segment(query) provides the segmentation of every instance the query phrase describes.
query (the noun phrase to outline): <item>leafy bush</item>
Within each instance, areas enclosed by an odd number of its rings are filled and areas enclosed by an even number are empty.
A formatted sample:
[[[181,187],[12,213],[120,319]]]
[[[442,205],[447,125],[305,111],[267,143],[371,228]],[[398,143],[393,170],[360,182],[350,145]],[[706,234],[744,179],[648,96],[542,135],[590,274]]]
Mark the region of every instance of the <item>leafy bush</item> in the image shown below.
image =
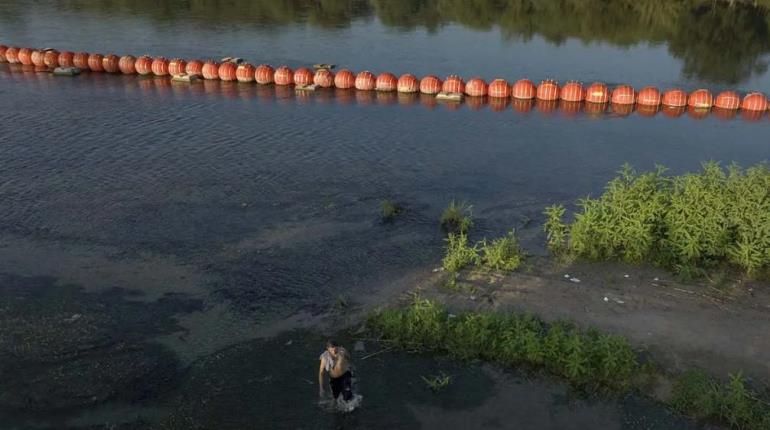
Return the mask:
[[[665,175],[665,169],[661,167],[652,172],[639,174],[626,164],[618,176],[609,182],[602,196],[597,199],[586,198],[579,201],[580,209],[571,225],[561,221],[565,211],[562,206],[552,206],[545,209],[548,246],[553,254],[569,253],[575,256],[598,260],[620,260],[632,263],[646,261],[653,262],[674,270],[686,277],[696,276],[704,270],[723,263],[736,266],[750,275],[755,275],[770,268],[770,171],[764,164],[752,167],[744,171],[734,164],[725,170],[714,162],[703,164],[702,172],[670,177]]]
[[[442,262],[443,268],[451,273],[455,273],[470,265],[474,265],[479,264],[480,260],[477,246],[469,246],[467,236],[463,233],[456,234],[451,232],[446,240],[447,244],[446,248],[446,252]]]
[[[466,234],[473,225],[472,214],[472,206],[471,206],[464,202],[457,203],[453,199],[443,212],[440,218],[440,224],[445,230],[456,233]]]
[[[516,232],[512,231],[507,235],[493,240],[489,244],[485,238],[480,244],[481,256],[481,264],[485,267],[492,270],[507,271],[511,271],[515,270],[523,263],[525,256],[519,245],[514,233]]]

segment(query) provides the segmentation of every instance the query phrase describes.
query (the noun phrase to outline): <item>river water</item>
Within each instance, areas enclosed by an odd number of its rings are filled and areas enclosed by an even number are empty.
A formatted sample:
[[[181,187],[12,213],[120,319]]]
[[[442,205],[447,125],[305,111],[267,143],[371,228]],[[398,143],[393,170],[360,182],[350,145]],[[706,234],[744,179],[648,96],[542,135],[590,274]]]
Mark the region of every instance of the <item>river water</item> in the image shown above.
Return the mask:
[[[9,428],[85,428],[111,422],[138,429],[160,421],[168,428],[437,428],[465,419],[466,427],[573,428],[667,428],[685,425],[643,400],[605,401],[574,398],[558,383],[418,357],[385,354],[360,367],[365,407],[350,416],[330,415],[315,406],[314,365],[325,336],[315,331],[286,332],[299,325],[311,325],[330,309],[344,315],[343,302],[353,306],[379,300],[439,262],[443,235],[435,220],[452,198],[473,203],[477,235],[498,235],[514,227],[531,253],[542,252],[542,207],[597,193],[625,161],[642,170],[662,163],[676,172],[695,169],[706,159],[750,165],[769,158],[770,120],[765,116],[644,115],[610,111],[599,114],[557,106],[515,106],[489,103],[437,104],[430,98],[328,91],[302,96],[274,87],[208,82],[195,86],[171,86],[166,80],[102,75],[63,79],[0,63],[0,377],[0,421],[13,423]],[[0,1],[0,44],[193,58],[240,56],[252,62],[296,67],[325,61],[360,71],[447,75],[592,81],[673,87],[770,91],[770,15],[765,8],[698,1],[478,1],[269,1],[118,1]],[[457,374],[455,387],[438,397],[426,390],[418,376],[443,371]],[[393,224],[381,223],[377,207],[384,198],[402,203],[408,211]],[[522,403],[531,415],[498,408],[510,402]],[[123,369],[102,374],[92,369]]]

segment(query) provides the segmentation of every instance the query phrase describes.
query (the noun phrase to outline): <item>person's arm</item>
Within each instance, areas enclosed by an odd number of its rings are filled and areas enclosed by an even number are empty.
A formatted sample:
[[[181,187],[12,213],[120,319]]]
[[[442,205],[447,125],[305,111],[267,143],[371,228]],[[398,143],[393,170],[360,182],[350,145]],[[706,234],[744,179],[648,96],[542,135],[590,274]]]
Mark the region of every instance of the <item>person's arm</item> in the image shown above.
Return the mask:
[[[324,394],[324,378],[325,362],[325,358],[321,358],[320,363],[318,376],[319,386],[319,396],[323,396]]]

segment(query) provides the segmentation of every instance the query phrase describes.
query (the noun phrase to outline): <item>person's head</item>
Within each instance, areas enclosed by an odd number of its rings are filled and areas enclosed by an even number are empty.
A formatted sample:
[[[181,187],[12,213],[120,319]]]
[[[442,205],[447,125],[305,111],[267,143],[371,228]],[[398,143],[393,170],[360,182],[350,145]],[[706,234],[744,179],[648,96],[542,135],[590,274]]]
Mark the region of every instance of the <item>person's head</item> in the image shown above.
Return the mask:
[[[340,346],[336,341],[332,340],[328,340],[326,344],[326,350],[333,354],[336,354],[339,347]]]

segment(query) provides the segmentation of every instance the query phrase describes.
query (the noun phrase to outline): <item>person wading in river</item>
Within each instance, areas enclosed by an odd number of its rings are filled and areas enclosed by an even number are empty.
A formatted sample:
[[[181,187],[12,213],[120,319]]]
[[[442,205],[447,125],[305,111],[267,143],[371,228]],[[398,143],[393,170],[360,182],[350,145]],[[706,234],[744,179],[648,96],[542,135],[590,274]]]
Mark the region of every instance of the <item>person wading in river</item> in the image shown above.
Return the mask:
[[[344,401],[349,401],[353,399],[352,382],[352,374],[350,368],[350,356],[347,350],[335,342],[330,340],[326,345],[326,350],[320,355],[319,380],[319,396],[323,397],[325,395],[324,374],[328,372],[329,378],[329,384],[335,401],[341,394]]]

